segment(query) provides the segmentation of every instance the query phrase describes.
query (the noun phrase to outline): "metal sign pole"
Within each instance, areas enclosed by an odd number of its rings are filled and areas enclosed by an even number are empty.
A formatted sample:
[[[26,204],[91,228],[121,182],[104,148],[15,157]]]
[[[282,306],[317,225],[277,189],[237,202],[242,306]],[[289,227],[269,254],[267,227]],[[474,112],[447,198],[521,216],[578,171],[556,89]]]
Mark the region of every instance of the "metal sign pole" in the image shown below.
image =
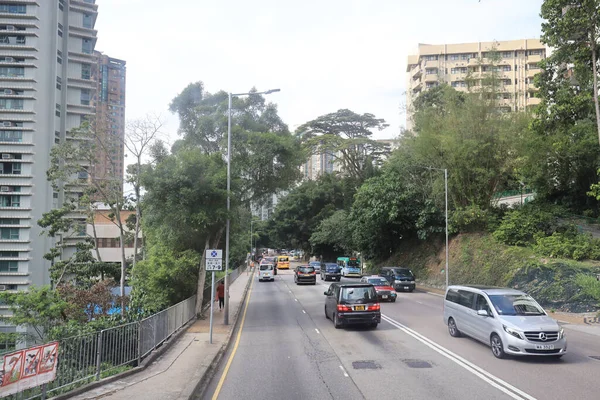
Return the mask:
[[[216,272],[212,271],[212,275],[211,294],[210,317],[209,339],[209,341],[210,345],[211,344],[213,343],[212,339],[213,327],[213,313],[215,288],[214,289],[215,279],[215,273]]]

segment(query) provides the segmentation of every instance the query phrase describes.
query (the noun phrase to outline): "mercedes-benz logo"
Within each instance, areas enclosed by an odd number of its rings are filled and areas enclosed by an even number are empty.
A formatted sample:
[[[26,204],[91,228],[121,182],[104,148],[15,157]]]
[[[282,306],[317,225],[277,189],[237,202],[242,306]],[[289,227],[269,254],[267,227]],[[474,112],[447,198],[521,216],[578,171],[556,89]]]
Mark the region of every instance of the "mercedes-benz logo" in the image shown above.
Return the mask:
[[[546,341],[547,339],[547,337],[545,333],[543,332],[542,331],[539,335],[539,339],[542,341]]]

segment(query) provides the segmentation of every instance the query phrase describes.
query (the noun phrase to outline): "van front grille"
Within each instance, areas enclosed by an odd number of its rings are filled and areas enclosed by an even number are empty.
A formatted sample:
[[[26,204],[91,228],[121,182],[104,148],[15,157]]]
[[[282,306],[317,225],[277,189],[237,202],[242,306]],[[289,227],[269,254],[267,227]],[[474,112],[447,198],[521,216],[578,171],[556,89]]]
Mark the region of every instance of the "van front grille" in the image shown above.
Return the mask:
[[[558,340],[559,335],[559,331],[537,331],[533,332],[524,332],[525,336],[529,341],[534,342],[541,342],[545,343],[548,342],[552,342]]]

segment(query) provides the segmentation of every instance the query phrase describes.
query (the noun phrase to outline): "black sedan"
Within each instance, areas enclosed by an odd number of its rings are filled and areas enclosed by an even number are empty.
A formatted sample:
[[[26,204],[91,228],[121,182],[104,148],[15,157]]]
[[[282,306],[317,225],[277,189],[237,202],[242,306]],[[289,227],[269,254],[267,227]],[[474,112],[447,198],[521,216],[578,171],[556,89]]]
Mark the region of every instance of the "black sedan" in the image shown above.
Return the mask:
[[[315,268],[311,266],[307,265],[302,265],[297,267],[294,271],[294,282],[298,285],[302,283],[307,283],[311,284],[316,285],[316,275]]]

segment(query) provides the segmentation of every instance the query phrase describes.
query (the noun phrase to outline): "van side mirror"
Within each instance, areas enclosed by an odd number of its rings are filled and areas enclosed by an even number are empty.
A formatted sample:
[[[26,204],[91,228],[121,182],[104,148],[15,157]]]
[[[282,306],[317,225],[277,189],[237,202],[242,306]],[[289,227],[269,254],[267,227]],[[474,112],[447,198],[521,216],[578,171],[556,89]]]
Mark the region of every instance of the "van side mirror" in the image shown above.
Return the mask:
[[[324,294],[325,295],[327,296],[330,295],[329,291],[325,291]]]
[[[490,316],[487,310],[481,309],[477,311],[477,315],[480,316],[488,317]]]

